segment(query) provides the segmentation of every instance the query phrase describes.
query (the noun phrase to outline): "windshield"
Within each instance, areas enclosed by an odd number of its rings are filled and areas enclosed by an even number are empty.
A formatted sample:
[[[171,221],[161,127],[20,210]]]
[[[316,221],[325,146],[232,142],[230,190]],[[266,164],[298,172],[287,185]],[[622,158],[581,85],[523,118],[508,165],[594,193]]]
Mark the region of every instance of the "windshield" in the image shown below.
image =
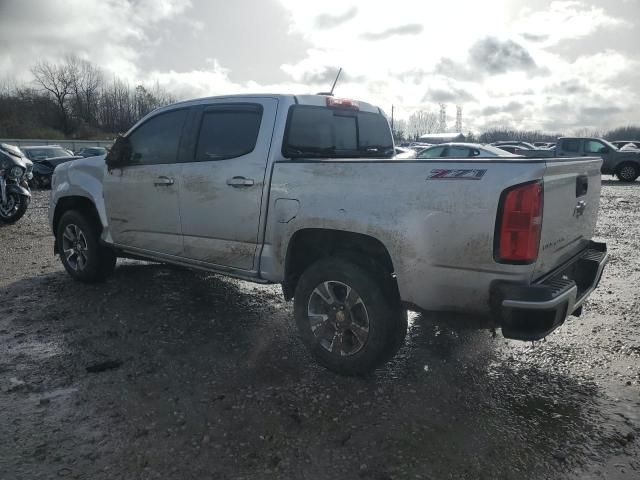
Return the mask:
[[[40,160],[58,157],[67,157],[72,156],[69,152],[61,148],[57,147],[50,147],[46,148],[25,148],[24,150],[26,155],[32,160]]]
[[[285,157],[369,157],[388,158],[394,155],[393,141],[388,123],[385,117],[379,114],[349,110],[341,110],[315,106],[295,105],[290,108],[282,152]]]
[[[611,149],[614,150],[619,150],[620,147],[617,147],[608,141],[603,139],[599,139],[599,141],[600,141],[606,145]]]

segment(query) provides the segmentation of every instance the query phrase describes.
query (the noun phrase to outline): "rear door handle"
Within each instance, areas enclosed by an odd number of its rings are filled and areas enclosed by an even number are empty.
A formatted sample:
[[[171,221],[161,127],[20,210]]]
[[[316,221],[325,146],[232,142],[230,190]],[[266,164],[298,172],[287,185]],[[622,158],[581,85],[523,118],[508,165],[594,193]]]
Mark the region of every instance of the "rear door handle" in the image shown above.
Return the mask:
[[[254,185],[254,181],[253,179],[249,179],[241,176],[234,176],[226,181],[227,185],[237,188],[253,186]]]
[[[159,176],[154,182],[155,187],[156,186],[169,186],[174,184],[174,180],[175,179],[164,176]]]

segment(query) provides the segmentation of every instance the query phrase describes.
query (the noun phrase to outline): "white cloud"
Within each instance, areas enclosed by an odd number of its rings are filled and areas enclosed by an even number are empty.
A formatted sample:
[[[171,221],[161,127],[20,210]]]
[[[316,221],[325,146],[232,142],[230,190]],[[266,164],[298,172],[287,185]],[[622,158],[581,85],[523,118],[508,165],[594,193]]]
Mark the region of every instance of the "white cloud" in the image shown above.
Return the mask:
[[[632,27],[631,23],[625,20],[609,16],[604,9],[587,5],[580,1],[570,0],[568,1],[553,1],[548,10],[535,11],[527,7],[523,9],[518,19],[514,22],[516,33],[522,34],[524,38],[543,47],[555,45],[565,39],[577,39],[588,36],[602,28],[619,28]]]
[[[212,15],[224,19],[226,4],[223,0],[119,0],[101,1],[71,0],[28,2],[0,2],[0,76],[12,71],[18,80],[29,78],[29,66],[37,59],[57,60],[72,52],[91,61],[131,83],[161,84],[179,98],[250,92],[312,93],[330,88],[336,67],[345,69],[335,94],[370,101],[389,111],[394,104],[397,117],[407,117],[417,109],[437,110],[437,102],[464,103],[465,128],[479,129],[496,124],[518,126],[525,128],[551,128],[573,122],[575,126],[635,122],[633,110],[640,111],[640,95],[636,87],[638,64],[605,44],[599,52],[573,55],[574,61],[567,60],[556,47],[569,40],[584,39],[606,29],[615,29],[632,41],[638,35],[629,27],[632,19],[615,18],[607,7],[595,7],[580,1],[556,1],[541,9],[527,8],[525,0],[504,0],[428,2],[406,0],[357,2],[353,0],[326,0],[322,2],[301,2],[297,0],[272,0],[270,13],[291,33],[273,37],[255,53],[260,24],[243,22],[243,12],[234,11],[236,22],[228,30],[236,36],[226,44],[192,43],[191,62],[180,63],[181,45],[166,54],[163,49],[188,33],[196,41],[211,30]],[[270,68],[278,74],[259,82],[258,69]],[[287,49],[294,40],[299,46],[295,54]],[[270,57],[264,51],[289,52]]]

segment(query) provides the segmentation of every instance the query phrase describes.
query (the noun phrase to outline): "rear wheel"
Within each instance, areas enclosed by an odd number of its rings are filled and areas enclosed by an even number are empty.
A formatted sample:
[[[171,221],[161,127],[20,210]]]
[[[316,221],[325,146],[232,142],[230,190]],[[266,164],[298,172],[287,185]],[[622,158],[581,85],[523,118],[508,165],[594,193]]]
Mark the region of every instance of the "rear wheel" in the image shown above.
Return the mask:
[[[318,362],[327,368],[340,374],[351,375],[365,374],[384,363],[394,355],[403,343],[406,332],[406,315],[399,302],[385,285],[386,280],[354,263],[339,258],[328,258],[317,261],[303,273],[298,283],[294,300],[294,311],[297,325],[304,342]]]
[[[640,168],[636,163],[627,162],[620,165],[617,169],[616,174],[619,180],[623,182],[634,182],[640,175]]]
[[[104,280],[114,270],[116,262],[116,256],[112,249],[99,244],[99,229],[96,221],[87,213],[71,209],[63,214],[57,227],[57,243],[63,265],[69,274],[76,279],[88,283]]]

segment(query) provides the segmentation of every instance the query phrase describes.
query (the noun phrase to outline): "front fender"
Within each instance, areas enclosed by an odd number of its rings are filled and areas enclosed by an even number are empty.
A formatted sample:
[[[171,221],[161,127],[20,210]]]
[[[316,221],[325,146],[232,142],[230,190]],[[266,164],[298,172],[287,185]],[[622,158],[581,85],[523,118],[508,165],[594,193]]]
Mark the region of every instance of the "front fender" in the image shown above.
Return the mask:
[[[31,198],[31,193],[28,189],[23,187],[20,185],[12,184],[10,184],[6,186],[6,192],[9,193],[17,193],[17,194]]]
[[[622,163],[631,162],[638,164],[640,164],[640,155],[636,154],[634,152],[622,155],[617,155],[616,157],[608,159],[604,159],[603,167],[602,169],[612,173],[616,171],[617,167]]]

